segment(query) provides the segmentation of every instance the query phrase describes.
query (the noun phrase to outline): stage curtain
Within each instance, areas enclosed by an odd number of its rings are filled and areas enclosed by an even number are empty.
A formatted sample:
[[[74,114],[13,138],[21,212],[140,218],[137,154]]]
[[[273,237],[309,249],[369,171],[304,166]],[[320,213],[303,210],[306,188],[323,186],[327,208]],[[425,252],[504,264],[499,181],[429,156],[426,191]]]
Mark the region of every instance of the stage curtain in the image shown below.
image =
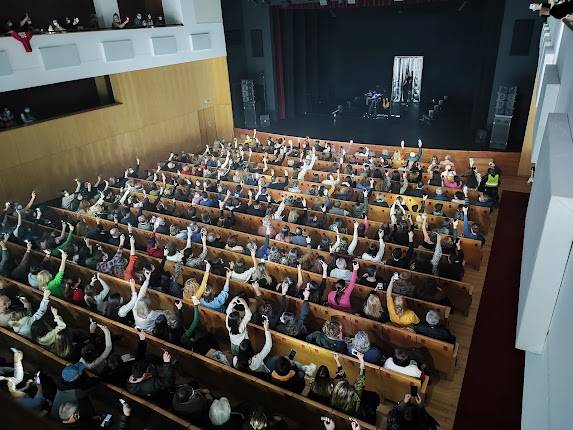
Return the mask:
[[[284,103],[284,117],[292,118],[314,112],[322,111],[332,104],[333,94],[329,80],[331,73],[327,73],[330,63],[328,55],[329,29],[328,17],[318,11],[284,9],[279,7],[274,7],[273,20],[275,39],[275,66],[277,77],[277,88],[278,114],[280,118],[282,107],[280,103]],[[283,37],[276,37],[278,33]]]

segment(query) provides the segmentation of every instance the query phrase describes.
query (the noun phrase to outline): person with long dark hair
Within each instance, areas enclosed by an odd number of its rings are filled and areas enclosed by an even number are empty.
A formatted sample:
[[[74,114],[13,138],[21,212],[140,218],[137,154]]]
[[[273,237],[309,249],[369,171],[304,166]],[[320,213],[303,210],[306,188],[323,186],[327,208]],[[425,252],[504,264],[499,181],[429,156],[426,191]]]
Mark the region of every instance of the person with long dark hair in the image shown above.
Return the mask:
[[[359,264],[355,262],[353,265],[353,271],[348,285],[346,285],[344,281],[340,280],[336,282],[335,289],[328,294],[328,305],[333,308],[347,312],[352,312],[352,307],[350,301],[351,295],[356,283]]]
[[[327,366],[322,365],[318,368],[316,373],[308,395],[310,399],[318,401],[325,404],[329,403],[332,395],[332,391],[335,383],[338,380],[345,377],[345,374],[339,359],[339,354],[333,352],[333,357],[337,365],[337,371],[333,378]]]

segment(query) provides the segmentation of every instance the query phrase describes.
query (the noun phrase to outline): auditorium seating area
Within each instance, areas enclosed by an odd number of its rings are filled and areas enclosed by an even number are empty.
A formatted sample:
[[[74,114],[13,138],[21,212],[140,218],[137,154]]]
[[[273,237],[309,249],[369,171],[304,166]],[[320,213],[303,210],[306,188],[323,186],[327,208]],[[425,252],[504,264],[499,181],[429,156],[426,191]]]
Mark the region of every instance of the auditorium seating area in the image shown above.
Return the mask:
[[[236,129],[236,135],[218,139],[201,152],[166,153],[163,160],[138,160],[111,178],[71,178],[61,198],[49,201],[34,195],[28,205],[13,203],[4,208],[0,295],[12,304],[3,306],[0,333],[5,366],[12,364],[8,346],[23,352],[24,374],[41,368],[41,374],[56,381],[76,362],[98,364],[84,370],[101,378],[88,397],[97,411],[120,411],[119,398],[126,400],[134,411],[132,421],[155,428],[240,428],[215,426],[212,400],[223,398],[254,428],[253,417],[265,413],[267,428],[319,429],[327,426],[320,418],[327,417],[339,428],[382,429],[419,395],[415,408],[441,422],[451,411],[447,407],[454,386],[461,385],[501,197],[501,168],[493,158],[470,158],[424,148],[422,142],[400,148],[375,145],[337,144]],[[318,397],[318,381],[326,369],[332,377],[331,398]],[[47,331],[69,343],[65,356],[45,338]],[[136,387],[138,378],[162,381],[150,392]],[[354,400],[347,404],[334,399],[338,388],[347,390]],[[246,332],[252,349],[241,353]],[[176,400],[190,389],[192,394],[181,404]],[[255,356],[262,362],[253,371]],[[345,377],[334,378],[342,368]],[[290,367],[282,374],[284,362]]]

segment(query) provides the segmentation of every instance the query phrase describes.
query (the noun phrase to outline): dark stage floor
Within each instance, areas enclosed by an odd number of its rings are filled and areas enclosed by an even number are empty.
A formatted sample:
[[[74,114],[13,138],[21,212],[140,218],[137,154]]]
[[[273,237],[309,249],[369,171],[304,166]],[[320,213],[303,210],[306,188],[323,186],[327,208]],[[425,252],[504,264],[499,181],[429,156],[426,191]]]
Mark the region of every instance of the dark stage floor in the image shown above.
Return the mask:
[[[399,110],[400,118],[392,117],[385,119],[369,119],[362,117],[359,113],[344,115],[334,124],[332,116],[328,114],[310,114],[300,116],[294,119],[288,119],[272,122],[270,127],[265,128],[261,127],[263,131],[292,135],[307,136],[329,140],[348,141],[352,139],[356,142],[399,146],[401,140],[405,140],[409,146],[416,144],[418,137],[424,141],[425,146],[433,148],[475,150],[489,150],[488,143],[482,144],[476,144],[474,131],[469,129],[469,109],[460,106],[450,105],[429,125],[423,124],[419,121],[420,113],[420,104],[412,103],[409,107],[401,106]]]

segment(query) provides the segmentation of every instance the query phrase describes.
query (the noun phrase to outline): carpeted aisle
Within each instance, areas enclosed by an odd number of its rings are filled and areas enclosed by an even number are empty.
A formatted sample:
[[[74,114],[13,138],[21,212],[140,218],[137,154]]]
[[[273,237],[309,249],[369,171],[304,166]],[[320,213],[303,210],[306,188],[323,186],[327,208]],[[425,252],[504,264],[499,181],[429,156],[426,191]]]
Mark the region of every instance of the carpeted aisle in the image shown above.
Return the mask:
[[[524,359],[524,352],[514,349],[524,224],[529,194],[504,191],[501,202],[484,288],[478,313],[454,426],[454,430],[482,430],[486,428],[511,430],[520,428]]]

